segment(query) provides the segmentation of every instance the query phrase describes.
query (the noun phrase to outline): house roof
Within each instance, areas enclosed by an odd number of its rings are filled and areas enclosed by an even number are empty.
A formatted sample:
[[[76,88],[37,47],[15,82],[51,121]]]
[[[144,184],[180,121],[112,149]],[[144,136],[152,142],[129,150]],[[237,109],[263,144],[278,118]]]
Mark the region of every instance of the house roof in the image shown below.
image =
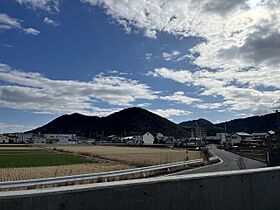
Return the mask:
[[[252,136],[250,134],[243,132],[238,132],[234,134],[237,134],[235,135],[244,136]]]

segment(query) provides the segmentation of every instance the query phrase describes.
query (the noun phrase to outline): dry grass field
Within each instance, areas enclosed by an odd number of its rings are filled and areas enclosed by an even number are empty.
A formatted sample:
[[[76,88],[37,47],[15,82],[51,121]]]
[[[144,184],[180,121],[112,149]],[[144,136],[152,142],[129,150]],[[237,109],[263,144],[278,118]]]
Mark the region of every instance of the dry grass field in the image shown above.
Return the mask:
[[[186,160],[197,159],[201,157],[201,151],[190,151],[185,149],[173,148],[160,148],[138,147],[128,147],[106,146],[56,146],[55,148],[56,150],[69,152],[82,155],[104,159],[108,160],[112,160],[128,164],[134,166],[146,166],[166,163]]]
[[[115,163],[109,162],[101,162],[103,163],[98,163],[78,164],[74,165],[56,166],[35,167],[13,168],[0,168],[0,180],[1,182],[6,181],[21,180],[32,179],[52,177],[65,176],[83,174],[101,172],[109,171],[114,170],[118,170],[125,169],[129,168],[129,166],[122,164]]]

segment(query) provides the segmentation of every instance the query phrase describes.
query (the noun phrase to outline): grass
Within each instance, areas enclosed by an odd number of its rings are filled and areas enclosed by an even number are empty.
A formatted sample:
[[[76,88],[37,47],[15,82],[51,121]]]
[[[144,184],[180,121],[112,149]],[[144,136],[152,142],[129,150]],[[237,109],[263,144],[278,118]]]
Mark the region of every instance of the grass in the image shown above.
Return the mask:
[[[76,164],[80,164],[94,162],[91,160],[85,159],[77,156],[65,154],[61,154],[50,152],[40,149],[17,149],[13,148],[9,149],[5,148],[5,149],[0,148],[0,168],[10,168],[29,167],[52,166],[67,165]]]

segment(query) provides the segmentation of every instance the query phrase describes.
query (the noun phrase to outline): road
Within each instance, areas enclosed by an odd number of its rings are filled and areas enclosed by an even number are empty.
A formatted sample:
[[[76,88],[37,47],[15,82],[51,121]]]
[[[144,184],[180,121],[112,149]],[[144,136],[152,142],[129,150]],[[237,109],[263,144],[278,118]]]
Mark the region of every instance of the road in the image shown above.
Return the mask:
[[[180,172],[172,175],[195,174],[194,173],[214,172],[223,171],[239,170],[244,169],[250,169],[266,167],[266,164],[255,160],[239,156],[239,155],[229,152],[224,150],[218,149],[214,146],[211,146],[210,149],[213,152],[219,157],[222,159],[222,163],[220,163],[196,169],[189,170]]]

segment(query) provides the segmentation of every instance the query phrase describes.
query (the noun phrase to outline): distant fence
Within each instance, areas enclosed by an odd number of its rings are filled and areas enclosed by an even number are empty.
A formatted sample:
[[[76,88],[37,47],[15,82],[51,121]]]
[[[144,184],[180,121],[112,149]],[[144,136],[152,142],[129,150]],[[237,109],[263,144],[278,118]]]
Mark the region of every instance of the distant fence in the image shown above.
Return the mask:
[[[268,168],[248,170],[187,175],[144,179],[105,183],[73,186],[25,191],[11,192],[4,192],[0,193],[0,210],[57,210],[61,209],[74,210],[89,210],[93,209],[98,210],[182,210],[268,210],[280,210],[280,204],[279,194],[280,190],[280,166],[273,168]]]

